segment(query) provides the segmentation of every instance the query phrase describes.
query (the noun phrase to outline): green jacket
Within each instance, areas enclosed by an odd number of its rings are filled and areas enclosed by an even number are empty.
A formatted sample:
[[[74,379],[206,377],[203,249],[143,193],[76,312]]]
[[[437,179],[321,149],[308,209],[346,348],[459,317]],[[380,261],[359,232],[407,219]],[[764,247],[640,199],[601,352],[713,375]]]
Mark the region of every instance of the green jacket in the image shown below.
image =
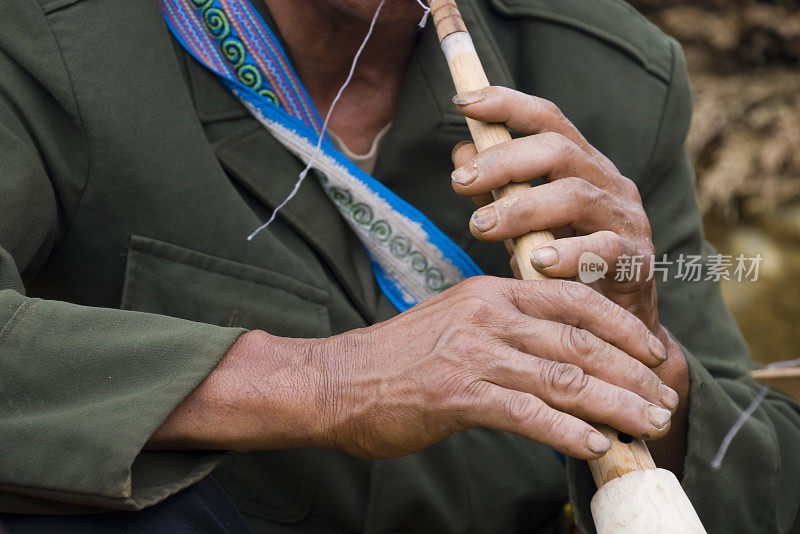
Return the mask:
[[[568,473],[550,449],[511,435],[480,429],[460,433],[427,450],[394,460],[364,461],[328,450],[289,450],[230,455],[214,452],[141,452],[150,434],[207,374],[246,327],[284,336],[324,337],[390,317],[395,312],[385,300],[370,314],[347,245],[348,229],[316,181],[308,181],[273,226],[249,243],[245,238],[287,194],[300,168],[299,162],[271,138],[215,78],[187,56],[167,33],[157,0],[5,0],[0,3],[0,449],[0,512],[70,513],[112,508],[134,510],[153,504],[207,475],[225,457],[215,474],[258,532],[544,532],[557,530],[569,489],[582,521],[591,521],[586,507],[594,488],[584,463],[568,462]],[[681,49],[620,0],[462,0],[463,12],[492,81],[554,100],[598,148],[637,183],[652,224],[658,254],[707,254],[684,139],[690,119],[690,96]],[[685,348],[691,374],[690,429],[683,485],[710,532],[787,532],[796,519],[800,497],[800,414],[795,403],[772,393],[738,434],[719,472],[709,465],[724,434],[754,396],[758,387],[745,376],[752,365],[745,345],[714,284],[671,281],[659,287],[661,320]],[[465,224],[474,206],[452,192],[449,180],[451,146],[469,135],[464,121],[449,101],[454,90],[431,27],[423,32],[409,68],[394,125],[380,154],[375,176],[421,210],[470,253],[487,273],[510,276],[503,246],[475,242]]]

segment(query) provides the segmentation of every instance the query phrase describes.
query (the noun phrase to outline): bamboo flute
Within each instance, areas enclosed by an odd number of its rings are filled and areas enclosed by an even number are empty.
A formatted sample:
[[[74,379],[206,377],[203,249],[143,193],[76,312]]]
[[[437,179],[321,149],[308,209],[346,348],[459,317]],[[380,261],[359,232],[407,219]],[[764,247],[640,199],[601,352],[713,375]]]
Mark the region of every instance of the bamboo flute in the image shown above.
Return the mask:
[[[620,434],[609,427],[598,425],[597,429],[612,441],[612,447],[602,458],[588,462],[598,490],[592,501],[592,513],[599,534],[670,533],[705,533],[704,529],[697,515],[675,476],[669,471],[657,468],[644,441]],[[441,45],[457,91],[462,92],[482,89],[490,85],[463,20],[454,0],[430,0],[429,4]],[[529,254],[536,246],[554,239],[549,231],[530,232],[512,241],[520,273],[525,280],[540,280],[546,277],[534,269],[529,260]],[[505,125],[484,123],[467,118],[469,128],[478,152],[512,139]],[[495,199],[517,194],[532,186],[524,183],[513,183],[493,191]]]

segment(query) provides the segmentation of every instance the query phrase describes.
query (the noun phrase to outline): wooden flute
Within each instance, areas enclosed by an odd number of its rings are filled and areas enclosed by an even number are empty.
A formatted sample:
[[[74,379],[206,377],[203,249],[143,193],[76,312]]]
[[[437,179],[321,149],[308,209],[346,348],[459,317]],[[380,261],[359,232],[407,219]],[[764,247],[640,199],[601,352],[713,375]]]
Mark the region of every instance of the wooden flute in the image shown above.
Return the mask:
[[[706,533],[695,511],[675,476],[669,471],[657,468],[644,441],[621,434],[608,427],[600,425],[596,428],[612,441],[612,447],[602,458],[588,462],[598,490],[591,503],[592,514],[599,534],[680,533]],[[490,85],[463,20],[454,0],[430,0],[429,4],[440,42],[457,91],[462,92],[482,89]],[[536,246],[554,239],[550,231],[536,231],[514,239],[513,246],[520,273],[525,280],[540,280],[546,277],[534,269],[528,258],[530,253]],[[484,123],[467,118],[467,122],[478,152],[512,139],[505,125]],[[511,183],[493,192],[495,199],[521,193],[531,186],[525,183]]]

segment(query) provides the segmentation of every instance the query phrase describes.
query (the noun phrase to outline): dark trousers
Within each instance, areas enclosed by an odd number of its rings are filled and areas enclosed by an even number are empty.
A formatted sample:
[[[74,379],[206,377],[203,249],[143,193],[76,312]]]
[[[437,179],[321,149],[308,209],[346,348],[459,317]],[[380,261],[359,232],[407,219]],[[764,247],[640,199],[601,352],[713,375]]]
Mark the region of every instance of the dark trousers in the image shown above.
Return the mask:
[[[157,505],[138,512],[117,512],[83,515],[55,516],[12,514],[0,514],[0,531],[4,534],[98,534],[116,533],[125,534],[243,534],[251,532],[244,519],[223,491],[210,476]]]

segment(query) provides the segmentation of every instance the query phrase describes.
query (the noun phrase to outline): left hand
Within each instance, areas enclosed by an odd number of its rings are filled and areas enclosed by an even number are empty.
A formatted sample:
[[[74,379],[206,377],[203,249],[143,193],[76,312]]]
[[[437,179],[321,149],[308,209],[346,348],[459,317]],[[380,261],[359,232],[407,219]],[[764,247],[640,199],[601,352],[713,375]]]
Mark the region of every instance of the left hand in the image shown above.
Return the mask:
[[[530,261],[537,270],[550,278],[572,278],[578,276],[579,258],[584,252],[591,252],[602,258],[610,267],[605,277],[590,285],[608,298],[640,318],[667,347],[668,361],[656,369],[656,373],[686,401],[688,394],[688,372],[682,351],[659,323],[655,277],[651,276],[655,251],[649,222],[636,184],[621,174],[608,158],[591,145],[553,102],[502,87],[489,87],[482,90],[459,94],[453,99],[459,111],[469,118],[490,123],[501,123],[524,136],[490,148],[478,154],[473,144],[466,144],[456,148],[453,157],[455,168],[452,185],[457,193],[473,198],[480,207],[471,217],[470,228],[475,238],[488,241],[508,240],[533,231],[551,229],[557,239],[537,247],[525,261]],[[492,200],[491,191],[511,182],[525,182],[541,176],[546,183],[531,188],[517,197]],[[631,265],[639,265],[639,273],[631,269]]]
[[[485,122],[501,123],[526,136],[489,148],[477,156],[474,145],[465,145],[454,153],[455,170],[452,184],[457,193],[473,198],[482,208],[476,211],[470,222],[470,229],[477,239],[489,241],[508,240],[534,230],[552,229],[558,239],[540,246],[527,258],[540,273],[552,278],[572,278],[577,276],[581,253],[591,252],[602,258],[609,266],[608,273],[592,286],[613,301],[635,314],[654,332],[658,323],[655,283],[651,273],[654,250],[649,222],[636,185],[620,173],[612,162],[589,143],[553,102],[501,87],[489,87],[484,90],[459,95],[453,100],[465,116]],[[510,182],[525,182],[538,177],[544,178],[547,183],[532,188],[518,198],[492,201],[491,191]],[[640,266],[638,273],[633,272],[631,258]]]

